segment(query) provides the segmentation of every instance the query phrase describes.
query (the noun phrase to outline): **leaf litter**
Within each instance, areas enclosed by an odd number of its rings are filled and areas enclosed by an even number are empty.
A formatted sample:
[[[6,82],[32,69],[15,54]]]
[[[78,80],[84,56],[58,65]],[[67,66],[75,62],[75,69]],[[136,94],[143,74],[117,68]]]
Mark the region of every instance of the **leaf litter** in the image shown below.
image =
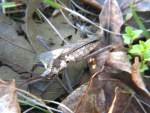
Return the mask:
[[[44,67],[49,70],[44,71],[46,74],[34,83],[30,82],[29,88],[34,92],[34,94],[43,96],[44,98],[53,99],[59,98],[62,104],[57,103],[61,111],[46,106],[44,102],[33,96],[29,94],[33,99],[29,98],[24,95],[19,93],[23,97],[35,105],[35,108],[40,109],[39,106],[46,108],[41,110],[44,112],[52,112],[54,111],[68,113],[97,113],[102,112],[115,113],[126,112],[130,113],[145,112],[143,113],[149,112],[149,92],[147,86],[149,86],[143,79],[139,70],[139,62],[140,60],[135,57],[135,61],[132,62],[128,57],[126,48],[124,46],[121,32],[122,26],[127,22],[123,20],[123,15],[130,13],[130,1],[123,2],[120,0],[110,0],[91,2],[87,0],[82,2],[83,4],[90,5],[99,9],[100,14],[95,14],[99,16],[99,21],[91,20],[87,18],[91,13],[96,13],[92,11],[88,12],[82,9],[78,3],[78,1],[70,2],[74,4],[73,8],[79,8],[79,10],[71,9],[67,8],[66,6],[62,6],[62,10],[60,12],[68,11],[72,17],[81,17],[77,21],[73,20],[69,21],[77,22],[73,25],[76,30],[78,34],[74,33],[74,29],[70,30],[67,35],[73,37],[73,40],[68,40],[69,44],[65,44],[64,40],[62,42],[57,36],[57,41],[55,33],[62,39],[67,39],[63,38],[66,34],[61,30],[70,24],[63,25],[65,22],[59,25],[57,21],[61,19],[59,14],[55,18],[60,18],[56,21],[48,18],[46,16],[42,16],[48,23],[52,21],[54,22],[54,26],[50,26],[54,29],[52,31],[54,35],[47,33],[50,27],[46,22],[42,23],[36,23],[32,17],[34,12],[35,14],[37,7],[40,12],[43,15],[41,1],[36,1],[32,0],[32,1],[26,3],[28,7],[25,20],[26,22],[26,28],[25,32],[27,35],[28,40],[29,38],[28,46],[31,50],[37,53],[32,53],[33,57],[39,54],[38,58],[41,64],[35,64],[38,62],[33,63],[34,58],[32,58],[32,64],[28,64],[33,67],[31,68],[24,68],[24,61],[18,70],[17,65],[22,63],[14,61],[14,59],[10,60],[9,57],[5,60],[5,54],[1,56],[1,66],[5,65],[15,71],[16,70],[17,74],[22,75],[19,77],[29,81],[37,77],[37,80],[41,72],[44,72],[39,69]],[[83,44],[84,40],[82,39],[79,44],[75,43],[79,40],[74,38],[80,37],[79,30],[80,32],[83,25],[85,29],[92,30],[88,28],[92,26],[88,24],[93,24],[92,28],[96,29],[95,33],[90,34],[86,35],[87,31],[83,33],[89,42],[91,39],[87,37],[96,37],[96,42],[93,42],[94,46],[87,46],[92,43]],[[84,89],[80,86],[80,82],[87,82],[82,79],[77,79],[77,74],[79,77],[79,72],[84,71],[83,67],[87,67],[88,60],[94,62],[88,65],[91,77],[88,81],[88,85],[84,84]],[[139,1],[138,0],[133,2],[137,9],[135,10],[142,13],[149,12],[149,1],[145,0]],[[20,43],[12,43],[9,39],[6,44],[8,43],[12,46],[20,48],[25,44],[17,45]],[[70,94],[66,99],[60,97],[66,92]],[[82,66],[76,62],[82,61],[84,59],[84,66]],[[51,68],[55,67],[56,66],[55,70],[58,73],[51,73],[52,72]],[[81,69],[75,72],[75,64]],[[24,112],[32,111],[33,108],[29,108]],[[52,78],[45,75],[50,75],[49,72],[54,76]],[[55,45],[50,47],[50,43],[52,43]],[[79,88],[76,90],[73,88],[78,86]],[[47,95],[51,94],[50,97],[46,97],[45,94]],[[1,52],[8,54],[5,50]],[[67,19],[67,23],[70,16],[66,17]],[[35,66],[37,65],[38,69],[34,69]],[[63,70],[69,70],[70,75],[69,73]],[[80,15],[80,10],[84,11]],[[82,72],[80,76],[85,75]],[[59,66],[64,68],[58,69]],[[61,5],[63,3],[58,0]],[[81,60],[73,60],[77,58]],[[17,105],[14,109],[18,109]],[[45,26],[42,29],[41,25]],[[25,61],[30,61],[25,58]],[[67,47],[60,47],[64,45]],[[22,49],[23,52],[27,50]],[[9,34],[8,37],[12,37]],[[50,39],[49,36],[53,36]],[[71,70],[71,64],[73,65]],[[48,87],[53,87],[54,89],[50,88]],[[126,101],[123,104],[122,101]],[[68,107],[64,107],[65,104]],[[43,77],[46,76],[47,78]],[[31,105],[30,103],[27,104]]]

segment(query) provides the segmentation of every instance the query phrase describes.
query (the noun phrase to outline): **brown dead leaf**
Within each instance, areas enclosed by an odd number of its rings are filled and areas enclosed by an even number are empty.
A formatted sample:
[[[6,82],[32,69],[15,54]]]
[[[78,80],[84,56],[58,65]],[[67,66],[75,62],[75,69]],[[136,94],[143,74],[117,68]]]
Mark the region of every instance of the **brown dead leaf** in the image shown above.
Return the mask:
[[[126,52],[118,51],[114,52],[111,52],[109,55],[109,57],[107,63],[111,66],[116,69],[130,73],[131,73],[131,64],[130,63],[127,55]]]
[[[131,103],[132,94],[128,92],[126,92],[117,87],[116,89],[114,98],[111,105],[108,113],[119,113],[124,112],[128,109],[127,108]]]
[[[140,74],[139,67],[139,59],[137,56],[134,60],[134,64],[132,65],[131,72],[132,79],[136,86],[142,90],[148,95],[150,96],[150,94],[148,90],[147,90],[144,82]]]
[[[124,22],[123,19],[122,13],[118,4],[116,0],[105,0],[105,2],[103,8],[99,17],[100,21],[100,26],[104,27],[104,28],[109,30],[113,32],[115,33],[114,34],[107,33],[104,32],[104,39],[102,39],[102,43],[106,44],[110,44],[112,42],[119,44],[123,45],[122,44],[122,41],[120,37],[116,35],[113,35],[116,33],[120,33],[120,29]]]
[[[0,80],[0,113],[21,113],[19,105],[17,101],[16,91],[15,82],[14,80],[10,81],[11,82],[7,82]]]
[[[96,0],[80,0],[80,2],[82,2],[91,6],[92,6],[98,10],[101,10],[102,8],[102,4],[98,3],[100,2]]]

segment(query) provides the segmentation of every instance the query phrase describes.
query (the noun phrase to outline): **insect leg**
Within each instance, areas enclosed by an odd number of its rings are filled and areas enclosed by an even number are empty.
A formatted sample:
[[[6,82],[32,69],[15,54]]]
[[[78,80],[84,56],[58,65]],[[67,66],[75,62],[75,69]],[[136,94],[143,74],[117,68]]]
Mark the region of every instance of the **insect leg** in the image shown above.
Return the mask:
[[[68,71],[66,67],[64,70],[64,75],[67,85],[67,86],[68,87],[70,94],[73,90],[70,79],[69,80]]]

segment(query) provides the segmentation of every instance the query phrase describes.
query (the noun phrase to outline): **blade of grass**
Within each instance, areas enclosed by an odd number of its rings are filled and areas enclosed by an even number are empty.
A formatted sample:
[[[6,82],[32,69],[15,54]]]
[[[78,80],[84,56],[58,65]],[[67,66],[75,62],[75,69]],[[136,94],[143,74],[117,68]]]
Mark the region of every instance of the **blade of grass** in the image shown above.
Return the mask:
[[[150,34],[149,33],[145,27],[142,20],[141,19],[136,12],[135,8],[132,6],[131,6],[133,17],[135,21],[139,27],[139,28],[143,30],[143,34],[148,40],[150,38]]]
[[[42,108],[38,106],[32,104],[26,101],[20,100],[19,101],[20,103],[25,106],[29,105],[30,106],[34,107],[36,109],[41,111],[45,113],[51,113],[49,111]]]
[[[56,2],[53,0],[44,0],[43,2],[50,5],[51,7],[59,9],[60,7],[61,9],[61,5]]]
[[[28,101],[28,102],[41,107],[44,108],[45,108],[51,113],[55,113],[53,111],[61,113],[62,111],[59,110],[52,107],[46,105],[45,103],[41,98],[37,97],[34,95],[28,92],[21,89],[16,89],[17,91],[18,96],[19,96],[24,99]]]
[[[3,2],[5,3],[0,3],[0,7],[7,8],[16,7],[17,6],[15,2]]]

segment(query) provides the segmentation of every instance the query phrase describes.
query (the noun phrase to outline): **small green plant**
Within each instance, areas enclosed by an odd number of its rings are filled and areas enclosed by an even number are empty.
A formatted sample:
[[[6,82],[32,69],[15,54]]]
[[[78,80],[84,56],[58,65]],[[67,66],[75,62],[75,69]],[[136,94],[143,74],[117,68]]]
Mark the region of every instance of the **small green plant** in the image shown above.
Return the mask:
[[[139,41],[139,43],[137,44],[132,45],[134,44],[132,44],[135,39],[136,39],[141,35],[142,31],[143,30],[138,30],[133,28],[129,26],[128,25],[125,29],[125,32],[127,33],[123,34],[124,43],[128,45],[129,46],[128,51],[128,52],[131,56],[131,57],[135,56],[139,56],[141,60],[140,65],[140,71],[143,72],[148,69],[148,66],[146,65],[147,61],[150,61],[150,39],[146,40],[145,42],[143,41]]]
[[[143,72],[148,69],[148,66],[146,65],[147,61],[150,61],[150,39],[148,39],[148,40],[144,42],[145,41],[140,41],[139,44],[131,45],[133,46],[129,49],[129,53],[132,55],[136,55],[140,56],[141,60],[140,65],[140,71]]]
[[[123,34],[124,43],[128,45],[131,45],[135,39],[136,39],[141,35],[143,31],[141,30],[133,29],[132,27],[128,26],[125,28],[125,32],[127,33]]]

